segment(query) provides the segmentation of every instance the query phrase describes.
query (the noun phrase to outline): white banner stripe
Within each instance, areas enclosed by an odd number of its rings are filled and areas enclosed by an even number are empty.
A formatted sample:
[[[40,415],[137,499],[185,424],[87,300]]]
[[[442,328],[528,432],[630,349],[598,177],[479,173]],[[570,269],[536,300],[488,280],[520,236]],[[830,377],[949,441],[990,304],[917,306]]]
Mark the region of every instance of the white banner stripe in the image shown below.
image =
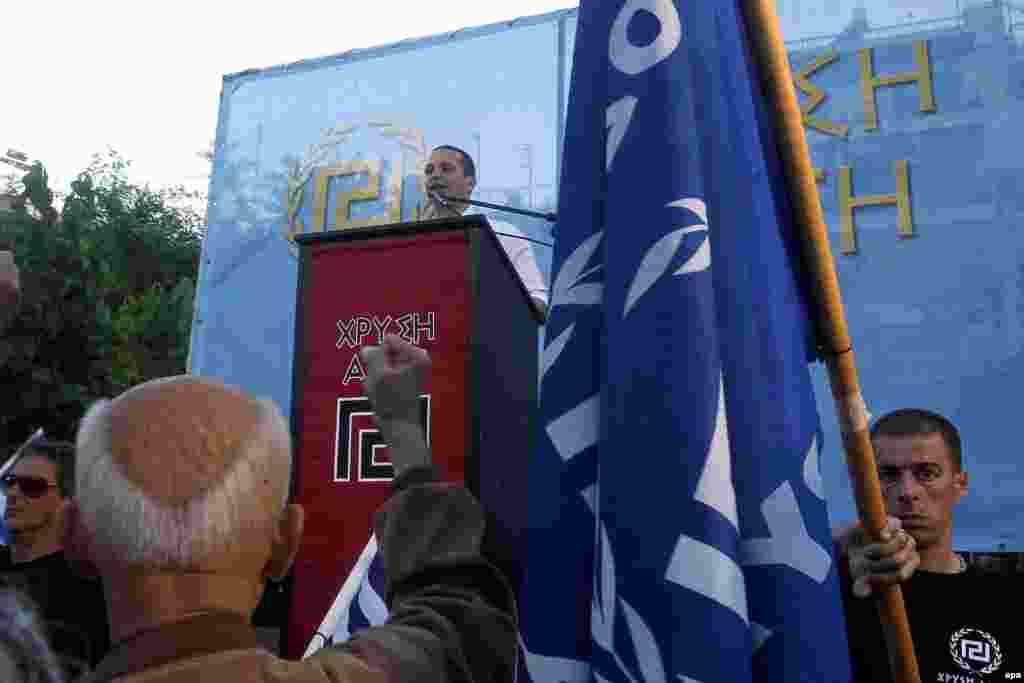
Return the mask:
[[[556,450],[564,462],[568,462],[581,452],[598,443],[600,423],[600,394],[586,400],[568,412],[562,415],[550,423],[546,430]]]
[[[747,601],[744,576],[740,567],[733,559],[714,547],[685,535],[680,537],[671,559],[665,578],[682,587],[703,595],[736,613],[749,626]]]

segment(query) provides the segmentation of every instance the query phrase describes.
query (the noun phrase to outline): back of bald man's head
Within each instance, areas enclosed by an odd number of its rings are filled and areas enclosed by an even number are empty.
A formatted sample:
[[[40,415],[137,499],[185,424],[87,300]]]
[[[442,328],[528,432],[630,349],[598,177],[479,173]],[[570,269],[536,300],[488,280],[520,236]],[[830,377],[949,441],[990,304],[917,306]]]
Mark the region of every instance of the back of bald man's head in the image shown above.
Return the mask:
[[[99,546],[124,562],[158,568],[197,568],[223,545],[240,542],[243,532],[262,531],[269,533],[286,503],[291,467],[290,437],[282,415],[272,403],[259,400],[216,381],[190,376],[177,376],[146,382],[109,401],[92,406],[81,423],[78,436],[77,495],[83,523]]]

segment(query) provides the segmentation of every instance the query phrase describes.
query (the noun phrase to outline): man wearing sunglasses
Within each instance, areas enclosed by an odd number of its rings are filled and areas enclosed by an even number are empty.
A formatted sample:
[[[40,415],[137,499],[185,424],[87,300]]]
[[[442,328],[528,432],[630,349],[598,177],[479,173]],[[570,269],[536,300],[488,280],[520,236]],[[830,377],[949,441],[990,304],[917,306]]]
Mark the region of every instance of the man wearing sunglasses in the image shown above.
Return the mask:
[[[63,512],[69,500],[70,472],[74,451],[72,444],[37,438],[30,443],[9,472],[0,479],[0,489],[6,497],[5,520],[11,544],[0,552],[0,583],[20,590],[34,602],[43,618],[51,645],[61,660],[69,679],[93,666],[106,651],[109,639],[105,605],[100,584],[76,576],[65,558],[63,550]]]

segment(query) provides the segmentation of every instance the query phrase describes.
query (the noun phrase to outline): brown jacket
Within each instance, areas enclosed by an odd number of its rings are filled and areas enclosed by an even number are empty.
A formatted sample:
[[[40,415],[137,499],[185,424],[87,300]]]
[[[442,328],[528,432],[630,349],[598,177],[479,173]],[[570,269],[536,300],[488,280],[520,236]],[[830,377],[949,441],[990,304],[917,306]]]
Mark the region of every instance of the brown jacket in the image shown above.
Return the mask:
[[[148,631],[115,645],[86,681],[117,681],[127,683],[162,683],[189,682],[232,683],[236,681],[358,683],[376,681],[435,681],[498,683],[513,680],[517,651],[516,613],[513,595],[501,574],[480,555],[485,520],[479,504],[465,488],[440,482],[435,467],[410,470],[396,480],[394,494],[376,515],[375,525],[386,573],[386,601],[391,612],[388,623],[359,632],[348,641],[325,649],[301,661],[282,660],[260,647],[256,632],[239,614],[211,613]]]

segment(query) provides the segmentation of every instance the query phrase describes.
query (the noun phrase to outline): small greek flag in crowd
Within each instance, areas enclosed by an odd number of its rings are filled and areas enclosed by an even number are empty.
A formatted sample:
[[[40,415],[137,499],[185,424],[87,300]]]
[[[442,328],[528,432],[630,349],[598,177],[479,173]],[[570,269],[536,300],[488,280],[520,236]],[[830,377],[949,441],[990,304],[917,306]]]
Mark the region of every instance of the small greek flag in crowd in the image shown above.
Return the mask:
[[[562,167],[552,303],[542,362],[541,432],[530,475],[529,557],[520,608],[526,671],[533,682],[717,683],[763,681],[843,683],[850,680],[848,649],[818,458],[819,424],[809,371],[813,334],[799,271],[798,251],[775,148],[737,1],[583,0],[580,7]]]
[[[305,656],[309,656],[326,645],[344,642],[357,632],[370,626],[383,624],[388,616],[388,610],[384,601],[384,575],[376,538],[371,537],[323,620],[306,649]]]

